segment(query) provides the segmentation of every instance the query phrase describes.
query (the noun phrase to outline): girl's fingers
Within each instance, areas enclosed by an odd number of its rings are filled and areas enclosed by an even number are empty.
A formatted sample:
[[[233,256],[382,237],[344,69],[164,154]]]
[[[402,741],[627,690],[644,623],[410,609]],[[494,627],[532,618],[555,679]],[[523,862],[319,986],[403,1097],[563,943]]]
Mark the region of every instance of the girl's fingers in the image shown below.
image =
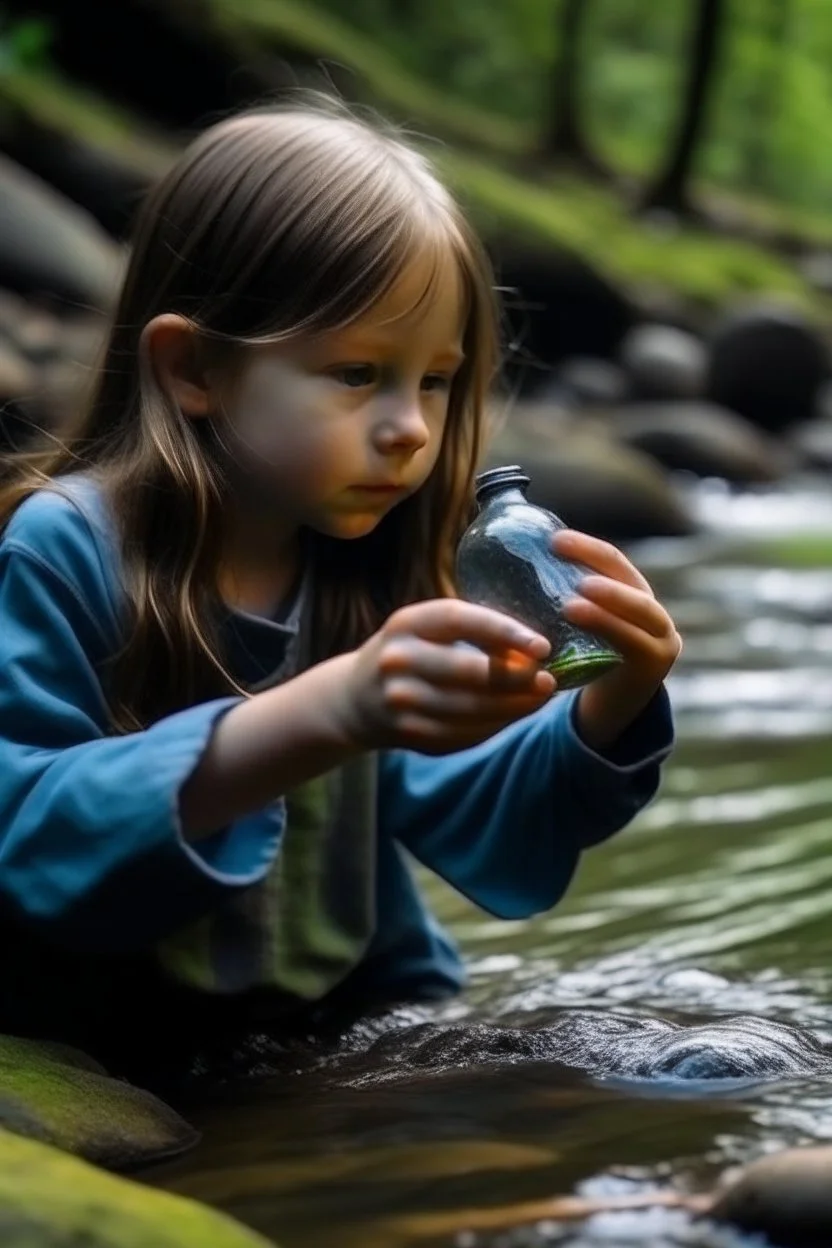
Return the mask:
[[[399,674],[418,677],[428,683],[442,687],[459,687],[483,690],[490,688],[501,690],[523,689],[533,682],[540,669],[539,663],[518,650],[505,650],[499,654],[489,655],[476,648],[463,646],[445,646],[425,641],[413,636],[401,635],[392,637],[386,644],[379,661],[381,670],[388,676]]]
[[[625,660],[632,659],[642,662],[651,655],[657,661],[672,663],[681,651],[681,642],[673,625],[659,636],[649,633],[643,628],[607,610],[598,604],[585,598],[576,598],[564,609],[564,615],[573,623],[610,641],[620,652]]]
[[[445,730],[454,725],[468,725],[486,736],[489,725],[502,725],[533,712],[545,702],[554,690],[554,681],[548,673],[540,672],[531,687],[523,692],[486,694],[457,689],[441,690],[414,677],[401,676],[390,680],[386,689],[385,699],[388,707],[400,713],[417,715],[445,725]]]
[[[604,608],[613,615],[641,629],[653,637],[661,639],[669,635],[674,629],[673,622],[661,604],[650,594],[622,582],[599,576],[590,576],[583,579],[580,588],[580,596]]]
[[[501,654],[506,651],[515,650],[539,661],[549,653],[550,645],[545,638],[509,616],[495,610],[459,599],[437,599],[418,603],[400,609],[392,615],[385,626],[386,635],[412,635],[427,641],[447,645],[459,642],[468,643],[490,653]]]
[[[652,590],[649,583],[620,550],[609,542],[569,529],[557,533],[554,540],[557,553],[568,559],[586,564],[595,571],[613,579],[633,586],[652,595]]]

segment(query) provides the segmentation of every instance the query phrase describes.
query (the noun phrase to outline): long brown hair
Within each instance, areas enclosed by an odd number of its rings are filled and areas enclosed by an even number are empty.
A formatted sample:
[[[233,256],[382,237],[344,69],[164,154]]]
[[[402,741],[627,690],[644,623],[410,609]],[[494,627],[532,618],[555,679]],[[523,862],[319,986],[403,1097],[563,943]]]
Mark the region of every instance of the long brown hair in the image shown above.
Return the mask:
[[[308,534],[315,575],[309,650],[313,662],[361,644],[396,606],[453,591],[453,552],[469,515],[487,396],[497,362],[497,313],[489,264],[475,235],[423,156],[386,127],[360,119],[330,100],[253,110],[224,120],[199,136],[147,198],[138,217],[127,274],[87,412],[59,447],[10,457],[0,476],[0,527],[27,496],[60,476],[91,470],[101,480],[119,526],[128,614],[123,651],[115,658],[107,689],[115,730],[130,731],[207,697],[239,689],[225,668],[218,631],[218,582],[227,486],[220,456],[201,422],[187,420],[161,388],[140,342],[143,326],[160,313],[173,312],[189,318],[209,354],[343,327],[370,309],[425,246],[452,259],[462,273],[467,299],[464,364],[454,379],[445,434],[437,465],[423,488],[391,511],[371,535],[349,542]]]

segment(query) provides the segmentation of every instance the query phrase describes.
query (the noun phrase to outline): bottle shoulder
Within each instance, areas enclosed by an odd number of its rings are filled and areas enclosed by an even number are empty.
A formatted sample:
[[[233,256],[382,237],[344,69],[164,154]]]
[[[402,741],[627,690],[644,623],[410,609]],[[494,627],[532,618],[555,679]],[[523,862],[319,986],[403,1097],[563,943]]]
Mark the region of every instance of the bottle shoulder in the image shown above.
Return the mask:
[[[462,540],[467,544],[477,543],[481,540],[515,542],[548,542],[552,535],[565,526],[555,514],[533,504],[496,500],[493,504],[485,507],[469,527]]]

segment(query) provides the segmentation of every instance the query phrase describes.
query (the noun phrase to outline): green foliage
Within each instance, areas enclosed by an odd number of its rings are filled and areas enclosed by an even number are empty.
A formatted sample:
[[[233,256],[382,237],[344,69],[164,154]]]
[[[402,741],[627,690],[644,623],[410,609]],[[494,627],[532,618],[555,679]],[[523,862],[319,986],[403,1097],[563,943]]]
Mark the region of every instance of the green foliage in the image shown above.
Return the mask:
[[[727,21],[713,104],[697,166],[698,178],[716,188],[763,195],[793,205],[829,213],[832,204],[832,6],[825,0],[727,0]],[[514,121],[528,133],[540,132],[557,45],[559,0],[382,0],[318,0],[318,5],[375,40],[413,74],[465,102]],[[588,7],[582,88],[586,127],[606,160],[623,171],[643,175],[653,170],[671,137],[676,118],[695,0],[657,6],[654,0],[584,0]]]
[[[342,20],[339,14],[303,0],[208,0],[208,11],[218,30],[247,41],[250,49],[261,49],[265,42],[300,50],[325,64],[348,69],[357,77],[356,96],[365,87],[378,103],[402,117],[432,131],[504,154],[518,151],[528,144],[534,131],[525,132],[495,108],[484,111],[459,94],[453,95],[441,74],[435,86],[430,79],[434,75],[409,73],[407,56],[400,60],[394,34],[396,27],[384,27],[380,38],[377,32],[363,33],[353,20]]]
[[[49,65],[53,31],[49,22],[39,18],[30,18],[13,22],[7,19],[0,8],[0,71],[40,69]]]
[[[804,280],[787,263],[758,246],[688,227],[670,231],[652,229],[633,217],[611,189],[589,185],[576,178],[558,177],[546,185],[532,184],[486,161],[440,150],[432,154],[485,233],[497,227],[533,241],[564,246],[585,257],[605,273],[634,289],[674,291],[703,310],[713,310],[744,296],[776,295],[820,320],[827,310],[823,298],[810,293]]]

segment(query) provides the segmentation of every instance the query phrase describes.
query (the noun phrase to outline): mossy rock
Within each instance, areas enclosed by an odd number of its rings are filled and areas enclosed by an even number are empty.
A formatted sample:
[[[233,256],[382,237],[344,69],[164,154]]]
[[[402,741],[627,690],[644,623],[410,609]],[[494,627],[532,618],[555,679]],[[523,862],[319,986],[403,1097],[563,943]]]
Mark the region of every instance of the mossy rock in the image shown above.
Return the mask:
[[[221,1214],[182,1197],[158,1191],[99,1170],[85,1162],[43,1144],[0,1131],[0,1243],[20,1248],[204,1248],[267,1248],[270,1242]]]
[[[198,1133],[173,1110],[150,1093],[108,1076],[105,1070],[85,1054],[65,1046],[0,1035],[0,1127],[56,1147],[112,1169],[126,1169],[177,1155],[197,1143]]]

